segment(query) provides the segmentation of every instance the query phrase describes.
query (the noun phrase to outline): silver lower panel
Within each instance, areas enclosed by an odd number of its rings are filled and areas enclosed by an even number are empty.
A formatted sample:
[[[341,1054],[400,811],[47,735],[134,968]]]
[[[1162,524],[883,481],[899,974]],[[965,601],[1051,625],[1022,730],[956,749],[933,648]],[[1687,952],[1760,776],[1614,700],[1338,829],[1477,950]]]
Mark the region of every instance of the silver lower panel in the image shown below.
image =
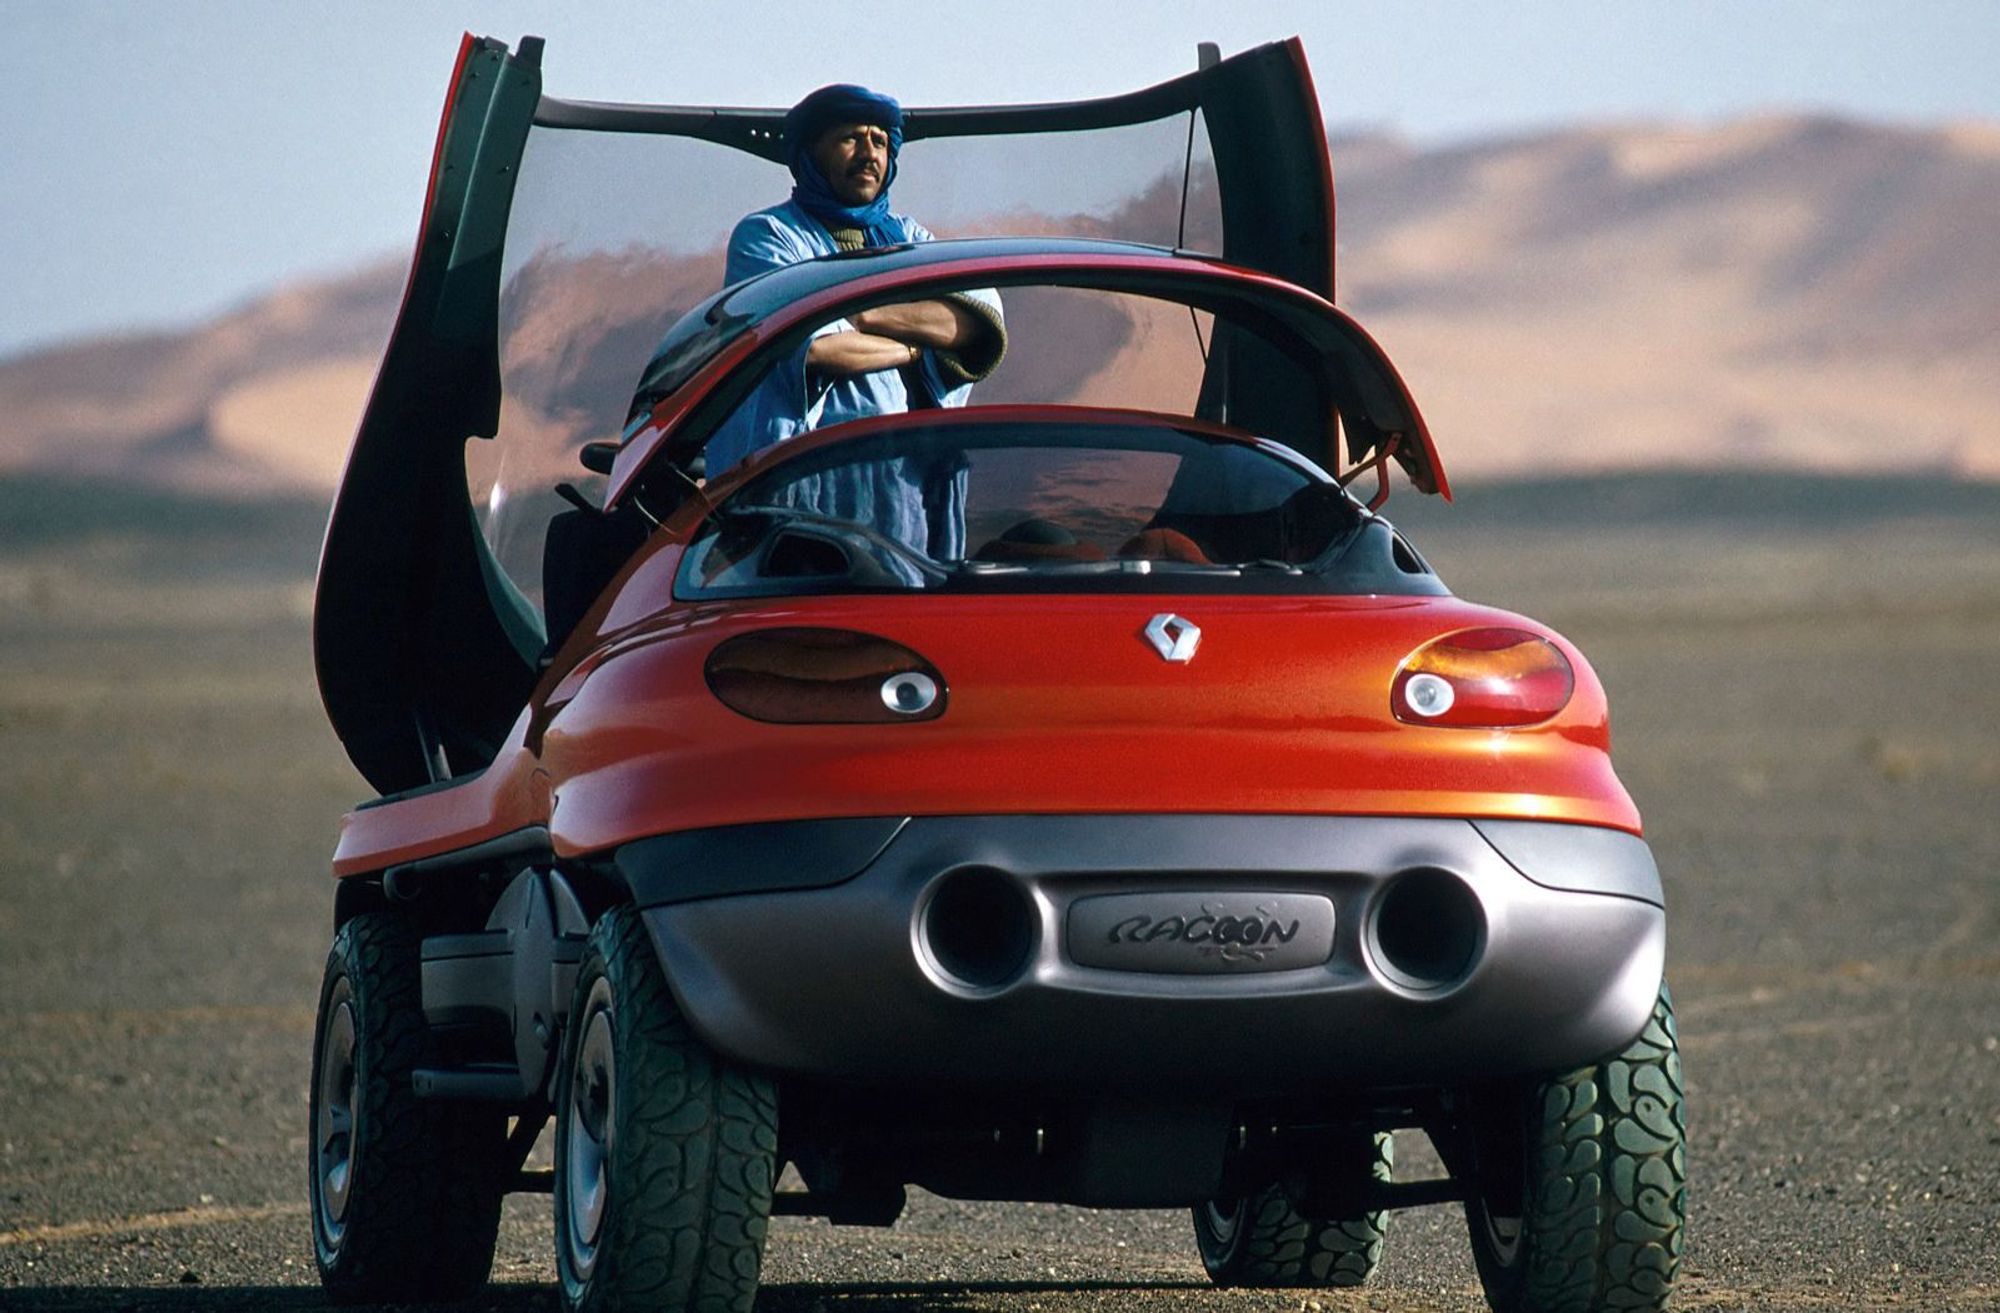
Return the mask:
[[[1124,816],[915,818],[863,872],[833,887],[715,897],[651,908],[644,913],[674,994],[703,1038],[735,1061],[782,1074],[916,1088],[980,1087],[1052,1095],[1288,1097],[1317,1091],[1447,1085],[1567,1069],[1618,1051],[1643,1028],[1663,975],[1665,928],[1657,875],[1643,841],[1612,831],[1554,824],[1502,854],[1470,821],[1356,817]],[[1066,938],[1076,900],[1107,895],[1212,893],[1219,890],[1320,896],[1333,905],[1331,948],[1324,960],[1272,970],[1123,970],[1081,965]],[[1027,900],[1033,937],[1025,969],[1008,983],[977,989],[950,979],[924,945],[921,910],[941,879],[973,867],[1000,873]],[[1458,980],[1416,989],[1385,963],[1368,927],[1386,888],[1403,872],[1446,871],[1472,892],[1484,924],[1476,961]],[[1561,868],[1546,884],[1517,866],[1525,851]]]

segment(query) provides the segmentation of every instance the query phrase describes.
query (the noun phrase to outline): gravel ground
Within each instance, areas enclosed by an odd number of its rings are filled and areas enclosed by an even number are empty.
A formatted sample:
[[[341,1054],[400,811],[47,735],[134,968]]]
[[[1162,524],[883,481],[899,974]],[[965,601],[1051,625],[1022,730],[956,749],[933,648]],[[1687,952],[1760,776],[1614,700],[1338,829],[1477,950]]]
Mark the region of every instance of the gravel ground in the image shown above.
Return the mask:
[[[1680,1007],[1691,1126],[1691,1223],[1680,1309],[2000,1309],[2000,740],[1994,652],[2000,649],[2000,547],[1955,525],[1848,534],[1713,535],[1695,543],[1607,533],[1559,551],[1531,536],[1425,542],[1459,590],[1549,618],[1589,651],[1613,696],[1621,771],[1647,817],[1671,897],[1670,973]],[[0,1132],[0,1309],[289,1309],[321,1306],[306,1229],[302,1164],[312,1005],[329,926],[325,864],[339,810],[363,792],[319,716],[297,581],[127,582],[115,567],[42,554],[0,568]],[[1377,1281],[1363,1292],[1213,1292],[1203,1280],[1185,1215],[961,1203],[920,1195],[892,1230],[850,1229],[790,1218],[773,1223],[762,1310],[1470,1310],[1482,1308],[1458,1213],[1443,1206],[1397,1214]],[[554,1308],[547,1199],[510,1199],[489,1309]],[[1428,1147],[1408,1134],[1398,1160],[1421,1165]]]

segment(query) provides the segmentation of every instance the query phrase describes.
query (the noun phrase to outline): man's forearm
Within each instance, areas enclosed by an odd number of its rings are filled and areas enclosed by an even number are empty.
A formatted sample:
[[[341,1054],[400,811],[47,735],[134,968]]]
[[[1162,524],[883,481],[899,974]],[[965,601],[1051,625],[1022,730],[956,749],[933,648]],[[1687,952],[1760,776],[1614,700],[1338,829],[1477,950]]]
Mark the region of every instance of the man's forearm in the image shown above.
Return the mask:
[[[879,335],[921,347],[949,350],[959,350],[971,345],[978,336],[989,331],[986,322],[955,301],[941,299],[885,305],[851,315],[851,322],[866,333]]]
[[[841,331],[820,336],[811,342],[806,357],[808,367],[828,375],[844,376],[902,367],[913,362],[912,344],[874,331]]]

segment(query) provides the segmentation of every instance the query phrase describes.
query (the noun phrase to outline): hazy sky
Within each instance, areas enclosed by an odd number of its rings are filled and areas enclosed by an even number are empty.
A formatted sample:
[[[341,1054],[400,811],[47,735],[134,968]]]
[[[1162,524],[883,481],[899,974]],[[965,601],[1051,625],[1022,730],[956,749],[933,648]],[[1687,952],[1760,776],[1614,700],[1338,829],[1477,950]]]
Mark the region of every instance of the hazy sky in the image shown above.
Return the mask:
[[[0,126],[0,356],[78,333],[194,322],[292,277],[340,271],[411,242],[444,84],[461,29],[514,41],[525,32],[548,37],[544,87],[567,98],[780,105],[829,80],[864,81],[918,104],[1060,99],[1136,89],[1187,69],[1197,40],[1218,40],[1225,52],[1295,33],[1303,36],[1331,125],[1389,128],[1421,141],[1471,138],[1593,119],[1707,120],[1768,110],[1816,109],[1909,123],[2000,116],[2000,0],[1744,0],[1621,0],[1617,3],[1278,0],[1234,5],[1037,0],[1008,4],[673,3],[572,4],[363,2],[0,0],[0,78],[8,107]]]

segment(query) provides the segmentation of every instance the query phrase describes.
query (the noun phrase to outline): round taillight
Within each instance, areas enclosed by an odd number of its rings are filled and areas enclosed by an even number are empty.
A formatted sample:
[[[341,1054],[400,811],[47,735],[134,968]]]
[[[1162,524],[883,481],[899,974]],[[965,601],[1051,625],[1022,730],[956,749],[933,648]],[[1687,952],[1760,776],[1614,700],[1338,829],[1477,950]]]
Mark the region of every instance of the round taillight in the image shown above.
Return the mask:
[[[939,690],[936,681],[922,671],[909,671],[889,676],[881,685],[881,694],[884,704],[893,712],[905,717],[919,715],[928,710],[935,704]]]
[[[1525,630],[1496,627],[1466,630],[1431,641],[1408,659],[1397,675],[1391,689],[1391,712],[1404,723],[1451,727],[1495,728],[1531,725],[1550,719],[1566,706],[1574,690],[1574,671],[1564,654],[1547,639]]]
[[[1424,672],[1413,675],[1403,686],[1403,700],[1411,712],[1424,719],[1434,719],[1448,713],[1456,699],[1455,691],[1449,680],[1435,674]]]
[[[919,654],[891,640],[861,632],[821,628],[776,628],[743,633],[717,644],[704,666],[706,681],[716,697],[733,711],[752,719],[776,723],[884,723],[932,720],[943,713],[948,697],[942,674]]]

